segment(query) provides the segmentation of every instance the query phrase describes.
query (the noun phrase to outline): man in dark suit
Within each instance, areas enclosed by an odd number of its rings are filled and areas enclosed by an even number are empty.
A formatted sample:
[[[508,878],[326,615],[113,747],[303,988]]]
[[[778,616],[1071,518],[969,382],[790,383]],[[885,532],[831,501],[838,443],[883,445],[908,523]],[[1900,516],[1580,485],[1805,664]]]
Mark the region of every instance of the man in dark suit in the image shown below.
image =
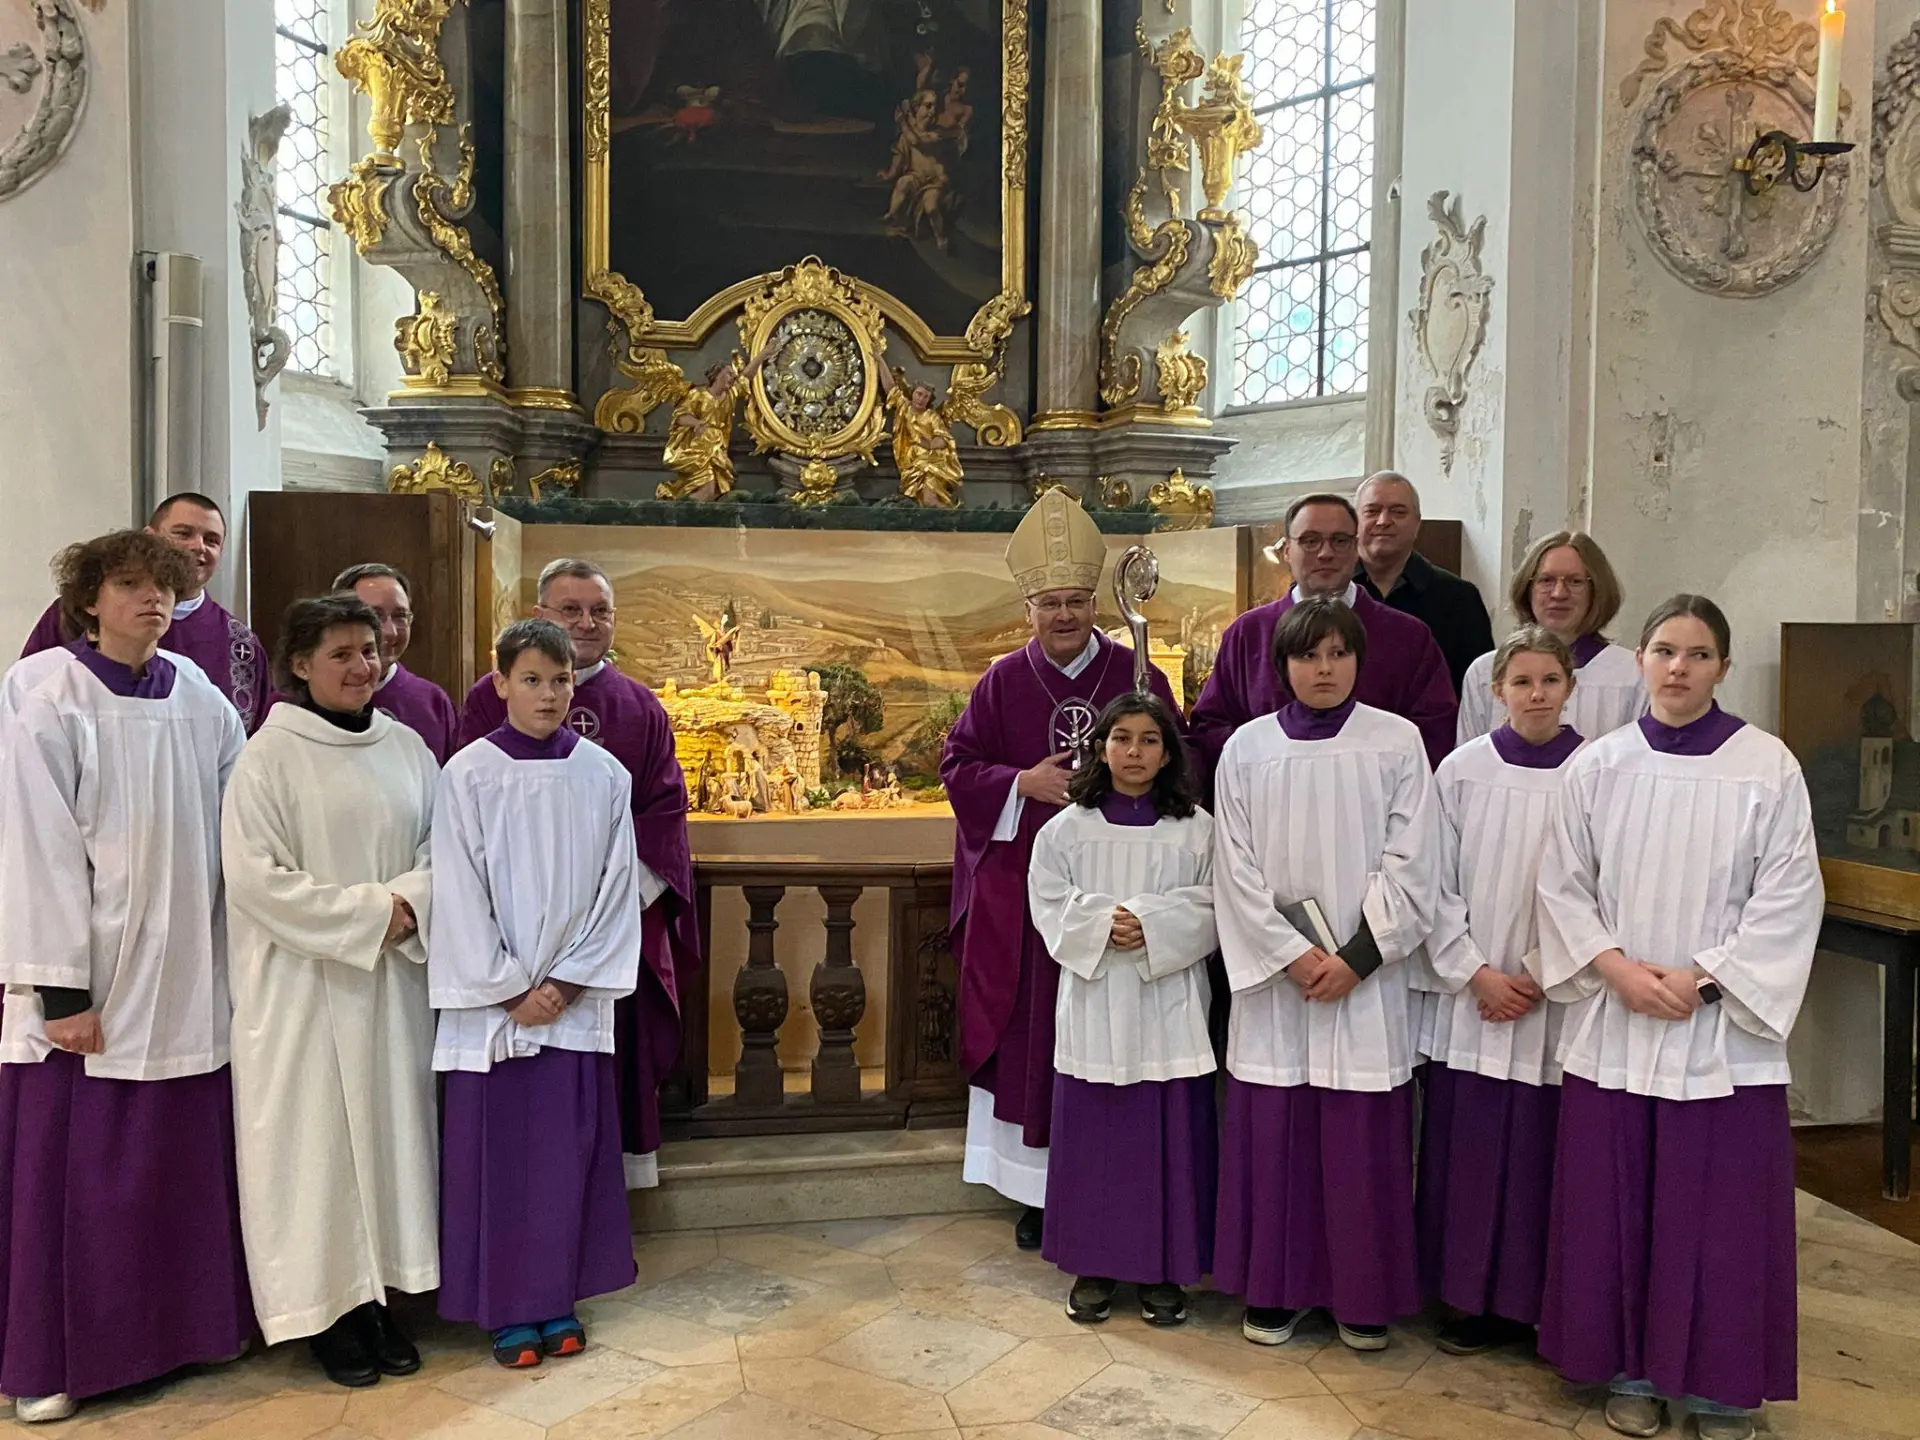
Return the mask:
[[[1470,662],[1495,648],[1488,611],[1475,586],[1414,552],[1421,523],[1420,501],[1413,483],[1394,471],[1380,471],[1364,481],[1356,495],[1361,566],[1356,578],[1360,585],[1386,605],[1422,620],[1432,631],[1443,653],[1456,695]]]

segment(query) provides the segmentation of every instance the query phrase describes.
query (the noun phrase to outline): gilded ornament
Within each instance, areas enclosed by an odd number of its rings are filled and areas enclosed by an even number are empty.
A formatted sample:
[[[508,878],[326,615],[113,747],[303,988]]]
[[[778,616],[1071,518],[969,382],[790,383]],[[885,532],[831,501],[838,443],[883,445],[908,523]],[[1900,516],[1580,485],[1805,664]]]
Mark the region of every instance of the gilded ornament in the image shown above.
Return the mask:
[[[376,0],[374,17],[356,24],[355,33],[334,59],[338,72],[371,99],[368,132],[375,148],[368,158],[380,168],[393,171],[403,168],[397,150],[408,124],[442,125],[453,121],[455,95],[437,51],[441,30],[454,4],[464,0]]]
[[[451,184],[436,172],[433,152],[438,140],[438,129],[431,129],[419,139],[420,170],[412,191],[418,214],[436,246],[468,274],[487,302],[493,318],[492,325],[476,326],[474,346],[479,373],[497,384],[505,381],[503,357],[504,301],[493,267],[475,253],[469,232],[454,221],[468,212],[473,204],[472,180],[476,156],[470,126],[463,125],[459,131],[460,167]],[[452,217],[440,208],[443,198],[453,213]]]
[[[1003,182],[1007,190],[1025,192],[1028,143],[1028,109],[1030,97],[1030,25],[1028,0],[1004,0],[1003,11]],[[1024,263],[1017,269],[1009,268],[1005,273],[1024,277]],[[1010,213],[1004,221],[1011,235],[1013,221]]]
[[[1171,529],[1205,528],[1213,524],[1215,496],[1209,486],[1189,483],[1181,468],[1176,468],[1166,480],[1155,483],[1148,492],[1147,503],[1154,513],[1170,521],[1162,528]]]
[[[1815,75],[1819,36],[1816,26],[1784,9],[1776,0],[1706,0],[1680,23],[1665,15],[1657,19],[1644,44],[1645,58],[1621,83],[1621,104],[1631,106],[1648,80],[1662,76],[1671,66],[1666,47],[1671,39],[1697,54],[1708,51],[1726,51],[1749,73],[1758,71],[1775,62],[1787,61],[1810,78]]]
[[[905,372],[882,367],[879,372],[884,391],[884,405],[892,421],[892,449],[900,480],[900,494],[926,507],[951,507],[957,504],[965,476],[952,433],[952,423],[945,406],[935,405],[933,387],[908,381]]]
[[[1265,141],[1265,132],[1256,119],[1242,77],[1243,56],[1221,54],[1208,66],[1200,104],[1182,112],[1180,127],[1195,140],[1200,150],[1202,187],[1207,202],[1197,218],[1209,223],[1224,223],[1230,216],[1224,205],[1233,185],[1240,157],[1256,150]]]
[[[490,466],[489,479],[489,488],[494,498],[512,493],[516,482],[516,466],[511,458],[497,455]],[[538,492],[534,491],[531,498],[538,501]]]
[[[791,502],[805,508],[815,508],[833,503],[839,492],[839,477],[834,465],[822,458],[812,458],[802,468],[799,475],[799,487],[788,495]]]
[[[648,414],[663,403],[674,406],[662,460],[676,478],[657,485],[656,498],[713,500],[731,491],[735,475],[729,448],[736,410],[768,356],[765,350],[747,365],[737,355],[712,367],[704,384],[694,386],[661,350],[643,351],[638,361],[622,360],[619,367],[637,382],[630,391],[610,391],[596,408],[596,425],[614,433],[639,434]]]
[[[1135,503],[1131,483],[1122,477],[1102,476],[1095,481],[1095,492],[1102,506],[1108,509],[1127,509]]]
[[[1158,72],[1161,82],[1161,97],[1150,125],[1147,147],[1146,169],[1159,173],[1170,213],[1177,218],[1182,214],[1181,196],[1173,175],[1190,173],[1191,139],[1183,124],[1185,86],[1206,74],[1206,59],[1193,43],[1191,27],[1181,27],[1155,47],[1147,36],[1144,19],[1136,19],[1135,40],[1142,56]]]
[[[586,8],[583,70],[585,111],[583,133],[584,156],[590,162],[604,162],[610,151],[611,62],[610,57],[611,16],[608,4],[589,4]]]
[[[395,466],[390,472],[387,489],[392,494],[450,493],[480,504],[488,504],[490,498],[471,466],[451,459],[435,442],[430,441],[422,458],[411,465]]]
[[[1213,293],[1224,300],[1232,300],[1251,278],[1259,262],[1260,252],[1257,244],[1242,226],[1237,214],[1229,212],[1225,220],[1215,229],[1215,247],[1209,266],[1209,286]]]
[[[564,491],[577,496],[582,482],[583,468],[579,460],[571,460],[554,465],[530,477],[527,482],[530,498],[537,503],[542,499],[543,491],[548,489]]]
[[[1065,492],[1072,498],[1079,499],[1078,494],[1067,482],[1056,479],[1045,472],[1039,472],[1029,482],[1028,489],[1032,500],[1036,501],[1048,491],[1057,489]]]
[[[328,190],[328,199],[333,217],[347,233],[360,255],[365,256],[383,237],[389,221],[384,202],[393,181],[370,154],[351,166],[349,178],[334,183]]]
[[[879,399],[878,357],[883,346],[884,317],[878,304],[852,280],[813,256],[770,277],[745,303],[738,327],[744,344],[765,362],[748,388],[745,423],[758,452],[775,451],[811,459],[859,455],[870,463],[885,430]]]
[[[433,291],[421,291],[417,297],[418,313],[396,320],[395,346],[407,375],[419,377],[430,386],[444,386],[448,383],[455,354],[458,318],[446,308],[442,295]]]
[[[1197,410],[1197,400],[1208,383],[1208,368],[1206,360],[1188,350],[1189,335],[1184,331],[1175,331],[1157,348],[1155,358],[1156,380],[1164,408],[1169,412]]]
[[[1138,397],[1143,372],[1139,355],[1120,351],[1120,333],[1128,316],[1147,299],[1167,289],[1186,266],[1193,236],[1184,221],[1174,217],[1146,234],[1146,243],[1140,244],[1137,237],[1144,228],[1144,199],[1146,176],[1143,169],[1132,188],[1125,211],[1130,234],[1149,262],[1135,269],[1126,292],[1116,299],[1103,320],[1099,392],[1108,406],[1121,406]]]

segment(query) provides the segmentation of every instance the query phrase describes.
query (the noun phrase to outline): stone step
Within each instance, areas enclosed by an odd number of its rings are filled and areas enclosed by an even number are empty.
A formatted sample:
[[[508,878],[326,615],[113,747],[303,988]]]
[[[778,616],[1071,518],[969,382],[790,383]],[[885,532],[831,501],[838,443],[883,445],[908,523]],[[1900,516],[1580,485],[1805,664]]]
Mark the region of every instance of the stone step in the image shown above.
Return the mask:
[[[659,1152],[660,1186],[629,1194],[635,1231],[650,1232],[910,1215],[1012,1211],[1012,1205],[987,1187],[963,1183],[964,1130],[950,1129],[669,1141]]]

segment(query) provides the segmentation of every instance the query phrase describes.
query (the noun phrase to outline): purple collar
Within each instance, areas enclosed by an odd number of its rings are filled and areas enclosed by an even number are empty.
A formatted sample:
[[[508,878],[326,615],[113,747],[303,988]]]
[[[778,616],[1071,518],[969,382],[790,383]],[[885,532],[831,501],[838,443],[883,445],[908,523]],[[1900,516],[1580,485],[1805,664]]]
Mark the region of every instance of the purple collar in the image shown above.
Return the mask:
[[[1608,642],[1599,634],[1589,634],[1578,637],[1569,648],[1576,670],[1584,667],[1608,648]]]
[[[1683,726],[1673,727],[1658,721],[1649,713],[1642,715],[1637,723],[1652,749],[1661,753],[1695,757],[1711,755],[1745,725],[1745,721],[1724,711],[1714,702],[1705,714]]]
[[[1520,767],[1540,769],[1557,769],[1579,748],[1583,738],[1570,726],[1563,726],[1554,738],[1539,744],[1529,742],[1518,734],[1509,722],[1492,731],[1490,738],[1494,749],[1505,763]]]
[[[580,735],[563,725],[544,740],[536,739],[516,729],[509,720],[484,737],[511,758],[517,760],[552,760],[563,759],[570,755],[580,741]]]
[[[1159,817],[1152,793],[1138,797],[1125,796],[1116,790],[1110,792],[1101,803],[1100,810],[1105,819],[1113,825],[1147,827],[1154,825]]]
[[[1283,730],[1291,740],[1323,740],[1338,736],[1355,707],[1356,701],[1351,694],[1345,702],[1330,709],[1315,709],[1296,699],[1291,701],[1276,713]]]
[[[177,668],[157,653],[147,661],[142,673],[136,677],[131,668],[104,655],[89,641],[83,639],[73,642],[67,647],[112,694],[122,698],[165,699],[172,693]]]

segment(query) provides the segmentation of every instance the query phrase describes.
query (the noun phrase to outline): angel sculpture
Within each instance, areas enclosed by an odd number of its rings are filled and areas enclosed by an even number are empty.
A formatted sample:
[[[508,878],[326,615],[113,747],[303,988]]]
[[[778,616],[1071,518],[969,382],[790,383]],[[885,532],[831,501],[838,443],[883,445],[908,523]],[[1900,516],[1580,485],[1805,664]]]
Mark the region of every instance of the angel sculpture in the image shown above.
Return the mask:
[[[882,365],[878,369],[892,423],[893,454],[900,477],[902,494],[926,507],[955,507],[965,477],[952,436],[952,400],[936,407],[932,387],[919,383],[908,386],[904,371]]]
[[[696,613],[694,619],[703,637],[705,653],[712,668],[712,682],[717,685],[724,682],[730,668],[732,655],[742,628],[735,615],[733,604],[730,600],[717,624]]]
[[[728,450],[737,407],[757,373],[771,356],[773,347],[770,341],[752,360],[743,363],[737,354],[709,368],[704,385],[694,385],[659,349],[644,352],[637,365],[622,365],[636,380],[635,397],[642,411],[667,402],[673,409],[662,460],[676,478],[659,483],[655,497],[664,500],[688,499],[704,501],[718,498],[732,490],[736,473]]]

